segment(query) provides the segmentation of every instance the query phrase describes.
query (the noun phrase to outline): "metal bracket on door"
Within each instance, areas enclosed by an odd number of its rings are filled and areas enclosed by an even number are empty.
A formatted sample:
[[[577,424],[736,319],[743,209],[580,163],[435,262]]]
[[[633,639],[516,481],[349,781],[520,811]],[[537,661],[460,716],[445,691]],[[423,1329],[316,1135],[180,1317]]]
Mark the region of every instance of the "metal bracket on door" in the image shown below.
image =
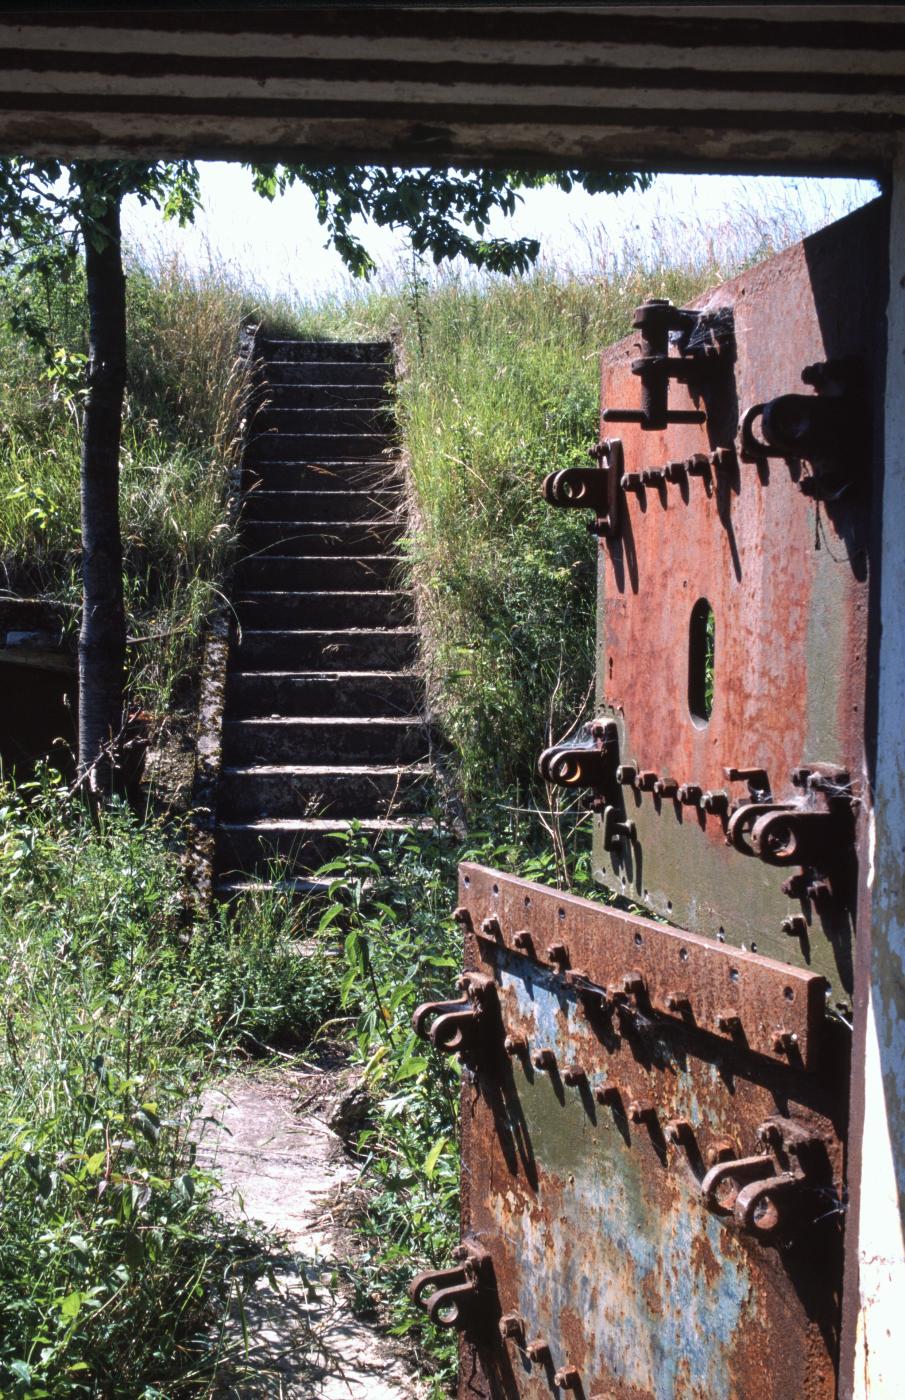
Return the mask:
[[[541,485],[545,502],[554,507],[595,510],[595,520],[587,525],[590,533],[609,538],[618,533],[620,514],[620,494],[624,471],[622,443],[620,439],[604,439],[588,452],[599,463],[596,468],[572,467],[548,474]]]
[[[459,1055],[465,1062],[479,1062],[486,1056],[493,1044],[501,1042],[497,990],[492,978],[475,972],[469,972],[460,977],[457,984],[465,994],[460,1000],[423,1003],[416,1008],[412,1018],[413,1029],[418,1036],[427,1040],[439,1052]]]
[[[588,727],[588,738],[583,741],[554,745],[542,752],[538,760],[538,772],[545,782],[568,787],[591,788],[599,793],[613,792],[616,788],[616,776],[618,764],[618,729],[614,721],[596,718]]]
[[[423,1272],[413,1279],[409,1287],[409,1295],[413,1303],[424,1311],[435,1325],[460,1331],[473,1331],[488,1320],[481,1315],[492,1292],[492,1265],[489,1253],[474,1242],[465,1240],[453,1252],[453,1258],[460,1262],[448,1269]]]
[[[776,1116],[761,1124],[757,1131],[759,1151],[751,1157],[723,1160],[712,1166],[701,1182],[701,1195],[708,1208],[722,1214],[731,1214],[738,1227],[760,1238],[772,1236],[780,1227],[786,1229],[805,1218],[807,1190],[820,1187],[818,1176],[822,1144],[814,1135],[788,1118]]]
[[[669,384],[671,379],[686,383],[712,372],[717,366],[723,350],[734,341],[727,316],[675,307],[668,299],[650,299],[635,310],[632,325],[640,334],[641,356],[632,362],[631,371],[641,379],[641,410],[605,409],[601,416],[604,422],[637,424],[645,431],[659,431],[671,424],[704,424],[707,414],[699,410],[669,410]],[[669,355],[670,338],[676,338],[679,355]]]
[[[834,499],[863,476],[864,446],[869,439],[867,401],[863,385],[864,367],[856,360],[830,361],[807,366],[802,372],[802,382],[817,389],[813,395],[790,393],[751,406],[743,416],[740,432],[740,458],[748,463],[780,458],[792,462],[805,458],[813,467],[813,475],[802,476],[798,483],[800,491],[818,500]],[[755,436],[755,424],[760,423],[761,439]]]

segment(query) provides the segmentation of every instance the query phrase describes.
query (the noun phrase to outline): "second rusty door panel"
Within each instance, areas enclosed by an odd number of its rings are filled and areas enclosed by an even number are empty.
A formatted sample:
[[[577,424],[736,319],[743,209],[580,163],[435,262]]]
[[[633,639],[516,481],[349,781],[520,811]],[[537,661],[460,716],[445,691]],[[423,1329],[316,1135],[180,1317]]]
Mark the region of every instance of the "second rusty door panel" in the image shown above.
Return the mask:
[[[586,1396],[784,1400],[793,1393],[829,1400],[834,1391],[844,1108],[834,1090],[834,1036],[824,1034],[822,978],[478,866],[462,865],[460,883],[470,1007],[462,1104],[464,1232],[486,1255],[474,1297],[463,1394],[539,1397],[568,1390]]]
[[[546,782],[582,789],[595,817],[594,872],[626,909],[570,896],[468,863],[459,868],[465,967],[460,1001],[418,1008],[416,1030],[462,1061],[462,1243],[450,1267],[416,1279],[412,1293],[433,1319],[463,1333],[459,1396],[519,1400],[567,1394],[590,1400],[833,1400],[841,1300],[850,1009],[867,713],[868,510],[877,458],[871,398],[882,378],[876,327],[883,321],[886,206],[880,201],[703,297],[690,309],[652,298],[635,311],[636,335],[602,353],[602,432],[593,467],[564,468],[543,483],[550,506],[591,510],[599,545],[597,716],[581,735],[542,753],[538,767]]]

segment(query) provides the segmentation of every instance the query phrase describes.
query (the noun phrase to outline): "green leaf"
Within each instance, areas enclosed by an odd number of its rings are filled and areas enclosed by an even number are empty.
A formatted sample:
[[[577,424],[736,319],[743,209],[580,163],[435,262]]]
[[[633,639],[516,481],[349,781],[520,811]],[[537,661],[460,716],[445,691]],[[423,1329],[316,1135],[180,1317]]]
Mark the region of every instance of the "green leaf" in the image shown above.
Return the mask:
[[[433,1175],[440,1157],[446,1145],[448,1140],[445,1136],[441,1136],[435,1141],[423,1163],[423,1170],[425,1175],[430,1179]]]
[[[80,1290],[75,1290],[64,1297],[58,1304],[61,1313],[64,1318],[71,1319],[75,1318],[81,1309],[85,1295]]]

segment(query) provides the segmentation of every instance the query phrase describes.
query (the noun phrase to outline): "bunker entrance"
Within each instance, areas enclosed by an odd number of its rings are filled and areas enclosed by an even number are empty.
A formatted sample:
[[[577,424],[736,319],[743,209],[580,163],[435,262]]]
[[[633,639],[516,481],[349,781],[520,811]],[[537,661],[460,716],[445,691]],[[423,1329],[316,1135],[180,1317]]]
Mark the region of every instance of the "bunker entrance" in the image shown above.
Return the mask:
[[[459,902],[466,954],[462,1001],[419,1008],[415,1029],[462,1062],[463,1242],[449,1268],[416,1279],[412,1294],[437,1322],[461,1331],[461,1396],[543,1397],[549,1395],[776,1400],[797,1392],[822,1400],[835,1395],[840,1321],[852,970],[865,739],[870,498],[873,463],[871,398],[883,377],[876,327],[883,324],[886,208],[880,201],[681,309],[656,300],[637,308],[634,335],[603,353],[599,466],[564,470],[544,483],[552,507],[589,509],[601,545],[597,717],[582,740],[545,751],[539,763],[547,779],[584,788],[595,815],[594,866],[601,882],[646,912],[631,914],[469,864],[460,867]]]

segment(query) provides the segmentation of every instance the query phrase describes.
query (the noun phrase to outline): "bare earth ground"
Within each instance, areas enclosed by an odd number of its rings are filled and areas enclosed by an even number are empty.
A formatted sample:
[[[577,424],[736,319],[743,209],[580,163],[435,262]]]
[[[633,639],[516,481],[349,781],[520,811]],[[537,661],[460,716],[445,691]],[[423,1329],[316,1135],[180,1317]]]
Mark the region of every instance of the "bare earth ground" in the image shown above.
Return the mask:
[[[216,1169],[222,1181],[225,1211],[257,1221],[275,1233],[272,1251],[273,1283],[263,1279],[245,1308],[249,1350],[245,1353],[240,1317],[230,1320],[229,1349],[242,1352],[233,1379],[218,1392],[220,1400],[285,1400],[416,1400],[425,1393],[392,1342],[352,1315],[348,1296],[337,1277],[337,1264],[354,1253],[354,1239],[343,1219],[343,1198],[351,1195],[358,1174],[337,1137],[318,1116],[331,1075],[311,1065],[310,1071],[261,1069],[233,1074],[206,1091],[198,1131],[198,1164]]]

